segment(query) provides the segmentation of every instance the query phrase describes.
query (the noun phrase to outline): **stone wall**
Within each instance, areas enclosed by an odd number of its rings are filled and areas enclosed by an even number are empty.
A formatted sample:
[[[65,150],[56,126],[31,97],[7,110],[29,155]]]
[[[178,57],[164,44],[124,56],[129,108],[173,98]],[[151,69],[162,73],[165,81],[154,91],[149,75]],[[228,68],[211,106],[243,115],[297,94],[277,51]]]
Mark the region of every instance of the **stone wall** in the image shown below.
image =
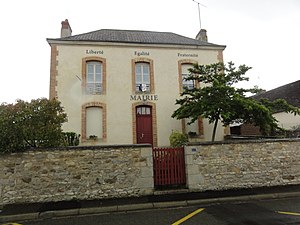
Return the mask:
[[[0,156],[0,206],[15,203],[63,201],[131,197],[135,197],[154,194],[152,149],[150,145],[129,145],[127,146],[90,146],[59,149],[30,151],[22,153],[4,154]],[[187,181],[187,188],[191,191],[220,190],[296,184],[300,184],[300,139],[293,140],[282,140],[260,141],[208,143],[186,146],[185,149]]]
[[[128,146],[79,147],[51,150],[39,150],[21,153],[7,154],[0,155],[0,205],[15,203],[57,201],[79,199],[98,199],[140,196],[144,195],[153,194],[154,187],[153,180],[152,149],[150,145],[139,145],[133,146]]]
[[[187,185],[191,191],[220,190],[240,188],[246,188],[295,184],[300,184],[300,139],[293,140],[282,140],[260,141],[251,141],[236,143],[237,142],[226,143],[204,144],[185,147],[186,161]]]

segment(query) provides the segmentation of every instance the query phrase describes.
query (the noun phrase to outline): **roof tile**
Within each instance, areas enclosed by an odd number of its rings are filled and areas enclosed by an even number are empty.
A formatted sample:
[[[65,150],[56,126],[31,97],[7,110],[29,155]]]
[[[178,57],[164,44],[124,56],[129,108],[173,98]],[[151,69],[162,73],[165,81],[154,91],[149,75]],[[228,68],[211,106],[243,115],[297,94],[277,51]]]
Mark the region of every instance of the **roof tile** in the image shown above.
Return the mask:
[[[272,101],[276,100],[277,99],[283,99],[287,101],[290,104],[296,107],[300,107],[300,80],[293,82],[279,87],[268,91],[257,95],[252,97],[257,99],[266,98]]]
[[[148,44],[160,44],[181,45],[205,46],[222,47],[226,47],[223,45],[218,45],[190,38],[173,33],[169,32],[140,31],[128,30],[119,30],[107,29],[99,30],[87,33],[61,38],[56,39],[54,40],[71,41],[84,41],[107,42],[129,43]]]

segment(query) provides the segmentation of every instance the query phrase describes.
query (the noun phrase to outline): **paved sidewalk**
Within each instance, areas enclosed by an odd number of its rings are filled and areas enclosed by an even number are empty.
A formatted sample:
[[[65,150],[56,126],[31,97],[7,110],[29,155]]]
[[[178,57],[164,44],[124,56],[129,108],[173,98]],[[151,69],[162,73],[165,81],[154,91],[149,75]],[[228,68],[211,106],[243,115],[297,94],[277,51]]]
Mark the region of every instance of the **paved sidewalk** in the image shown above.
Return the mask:
[[[6,205],[0,211],[0,223],[7,222],[17,222],[21,221],[56,217],[67,216],[72,216],[90,214],[96,214],[114,212],[150,209],[171,207],[175,207],[216,203],[227,202],[244,201],[266,199],[287,198],[300,197],[300,185],[292,185],[288,186],[283,186],[233,190],[221,191],[191,192],[185,189],[164,191],[156,191],[154,195],[135,198],[112,199],[102,200],[89,200],[79,201],[57,202],[18,204]]]

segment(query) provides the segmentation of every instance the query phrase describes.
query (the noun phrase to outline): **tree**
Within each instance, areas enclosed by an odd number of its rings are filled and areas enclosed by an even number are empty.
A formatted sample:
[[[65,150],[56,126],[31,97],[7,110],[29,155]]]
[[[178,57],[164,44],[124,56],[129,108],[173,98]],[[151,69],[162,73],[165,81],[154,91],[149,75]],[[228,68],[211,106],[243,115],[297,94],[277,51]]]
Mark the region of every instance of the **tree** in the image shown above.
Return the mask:
[[[186,118],[191,118],[190,124],[197,120],[200,116],[208,119],[209,123],[214,123],[212,138],[214,142],[218,123],[218,122],[222,122],[224,126],[228,125],[236,121],[240,122],[249,123],[259,126],[262,132],[266,133],[274,129],[278,128],[276,119],[272,115],[274,108],[276,104],[266,100],[256,100],[256,99],[245,96],[250,93],[254,94],[262,91],[256,87],[247,89],[242,88],[238,88],[234,85],[241,81],[247,81],[250,79],[244,75],[251,67],[244,65],[240,65],[237,69],[232,62],[229,62],[227,66],[222,63],[217,63],[209,65],[201,65],[195,64],[191,70],[190,68],[190,75],[185,79],[195,81],[201,83],[202,87],[195,87],[192,89],[184,89],[181,95],[182,98],[176,100],[176,104],[181,105],[172,115],[173,118],[181,119]],[[281,100],[276,103],[280,103],[284,110],[290,112],[299,113],[299,109],[291,106]]]
[[[242,118],[241,122],[251,123],[255,125],[260,127],[260,131],[265,135],[273,135],[284,130],[278,126],[278,122],[272,114],[279,112],[284,112],[291,113],[295,115],[300,115],[300,109],[289,104],[283,99],[277,99],[273,101],[263,98],[259,99],[253,98],[248,98],[244,107],[240,108],[242,110],[238,111],[239,117]]]
[[[44,147],[56,147],[61,145],[63,140],[61,125],[67,121],[67,116],[61,106],[60,102],[54,99],[50,100],[42,98],[26,102],[19,99],[16,104],[2,104],[0,107],[0,148],[4,151],[17,151],[29,148]]]

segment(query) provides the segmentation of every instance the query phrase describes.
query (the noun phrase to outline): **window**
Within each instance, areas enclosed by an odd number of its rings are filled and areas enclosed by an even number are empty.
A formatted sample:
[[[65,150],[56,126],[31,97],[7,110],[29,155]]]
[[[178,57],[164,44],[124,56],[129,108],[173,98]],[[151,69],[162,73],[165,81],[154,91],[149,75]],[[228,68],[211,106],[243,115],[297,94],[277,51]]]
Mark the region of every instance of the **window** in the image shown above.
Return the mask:
[[[181,76],[182,78],[182,85],[183,89],[185,88],[191,90],[189,89],[193,89],[195,86],[194,80],[186,80],[186,79],[190,74],[189,69],[193,67],[191,64],[182,64],[181,70],[182,72]]]
[[[107,59],[99,57],[94,56],[90,57],[86,57],[82,59],[82,88],[83,94],[94,95],[105,95],[106,93],[106,60]]]
[[[102,125],[103,117],[102,119],[103,115],[102,108],[98,107],[88,107],[86,110],[86,137],[89,138],[90,136],[94,136],[100,138],[102,138],[103,134],[103,123]]]
[[[86,93],[89,94],[101,94],[103,90],[102,80],[103,76],[102,74],[103,74],[102,64],[101,62],[91,61],[92,62],[87,62],[86,69]]]
[[[96,137],[98,141],[105,142],[107,133],[106,130],[107,130],[106,125],[106,105],[102,103],[98,102],[90,102],[83,105],[82,106],[82,122],[81,127],[82,141],[86,141],[92,137]]]
[[[191,124],[187,124],[192,120],[189,118],[182,119],[182,132],[189,135],[189,137],[199,137],[203,136],[204,132],[203,123],[203,119],[200,117],[195,121]]]
[[[139,115],[151,115],[151,108],[149,107],[137,107],[137,110],[136,108],[137,112],[135,112]]]
[[[154,89],[154,87],[153,60],[146,58],[139,58],[135,59],[132,59],[132,92],[137,94],[142,93],[149,93],[154,94],[155,87]]]
[[[182,93],[185,88],[188,89],[192,89],[196,87],[200,87],[198,81],[189,80],[189,81],[184,78],[187,78],[190,74],[189,69],[194,67],[193,66],[193,65],[198,63],[197,61],[190,59],[184,59],[178,61],[178,77],[179,89],[179,93]]]
[[[150,68],[149,63],[136,63],[135,66],[135,74],[136,88],[136,92],[150,92]]]
[[[185,120],[184,118],[186,131],[187,134],[192,133],[198,134],[199,133],[198,130],[199,132],[198,125],[198,120],[194,121],[195,122],[191,124],[187,124],[192,120],[190,118],[186,118]]]

